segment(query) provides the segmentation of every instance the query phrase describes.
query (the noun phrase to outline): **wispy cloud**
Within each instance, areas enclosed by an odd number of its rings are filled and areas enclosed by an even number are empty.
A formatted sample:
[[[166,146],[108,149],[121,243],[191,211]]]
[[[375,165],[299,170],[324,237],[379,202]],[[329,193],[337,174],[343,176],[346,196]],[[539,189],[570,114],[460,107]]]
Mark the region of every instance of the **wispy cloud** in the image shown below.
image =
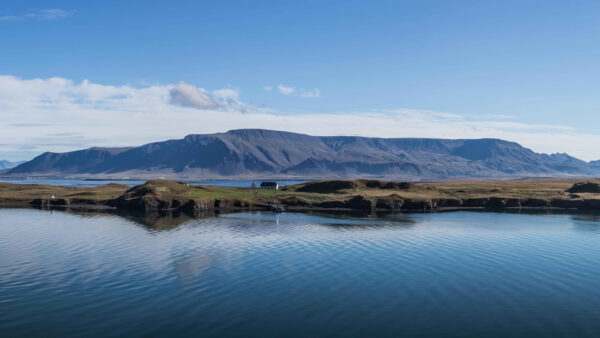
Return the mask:
[[[516,119],[516,117],[512,115],[504,114],[488,114],[486,115],[488,118],[495,119],[505,120],[508,119]]]
[[[285,95],[289,95],[295,92],[295,88],[293,87],[286,86],[281,84],[280,83],[277,87],[280,92]]]
[[[317,88],[312,89],[314,90],[308,90],[302,89],[298,90],[296,94],[298,97],[307,98],[316,98],[320,97],[320,90]]]
[[[277,88],[281,94],[288,96],[289,95],[293,95],[297,97],[304,98],[316,98],[320,97],[320,91],[317,87],[311,90],[301,88],[297,88],[280,84],[277,87]],[[274,88],[271,86],[265,86],[265,90],[270,91]]]
[[[180,137],[194,133],[210,133],[242,128],[259,128],[281,130],[317,135],[353,135],[383,137],[482,138],[499,138],[518,142],[539,152],[564,152],[587,160],[600,159],[600,136],[564,126],[522,123],[517,119],[495,119],[481,115],[477,117],[444,112],[410,109],[397,109],[353,112],[289,114],[284,112],[276,113],[250,105],[240,100],[238,90],[229,88],[210,90],[184,83],[141,87],[103,85],[88,81],[76,82],[63,78],[55,78],[26,80],[11,76],[0,76],[0,155],[10,155],[12,159],[23,159],[18,154],[32,155],[46,151],[67,151],[94,146],[128,146]]]
[[[68,10],[53,8],[55,9],[44,9],[32,10],[25,13],[13,15],[8,15],[0,16],[0,21],[15,21],[29,19],[54,20],[65,18],[71,16],[75,11],[66,11]]]

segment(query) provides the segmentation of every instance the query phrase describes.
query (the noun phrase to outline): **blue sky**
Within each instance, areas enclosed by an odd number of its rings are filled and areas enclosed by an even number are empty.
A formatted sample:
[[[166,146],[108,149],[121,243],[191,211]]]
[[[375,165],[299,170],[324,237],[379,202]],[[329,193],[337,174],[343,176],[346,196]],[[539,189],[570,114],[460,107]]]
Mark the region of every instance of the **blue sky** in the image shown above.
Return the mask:
[[[0,74],[9,78],[0,89],[0,109],[5,124],[0,127],[0,158],[25,159],[45,150],[64,151],[92,145],[129,145],[188,134],[263,125],[310,133],[381,135],[378,125],[388,125],[387,119],[433,125],[428,129],[411,129],[410,125],[382,132],[385,137],[506,137],[542,152],[564,151],[589,160],[600,159],[600,152],[592,146],[600,132],[600,1],[188,1],[1,1],[0,5]],[[136,121],[127,119],[135,101],[103,103],[137,89],[157,88],[156,93],[170,103],[175,102],[169,93],[183,83],[199,89],[215,102],[236,101],[232,104],[217,103],[200,107],[180,102],[171,107],[156,105],[143,109],[156,110],[156,122],[175,114],[183,121],[191,113],[192,126],[148,131],[138,138],[104,130]],[[308,119],[327,124],[335,114],[348,118],[381,118],[363,130],[331,124],[328,129],[310,125]],[[85,80],[99,87],[121,88],[123,93],[111,92],[109,98],[83,92],[79,86]],[[56,77],[72,83],[59,85],[58,96],[50,97],[40,92],[54,92],[56,83],[44,83],[44,90],[32,88],[34,78],[43,81]],[[113,117],[115,125],[97,120],[106,108],[124,113]],[[20,100],[38,103],[26,109],[14,96],[26,92]],[[435,128],[455,122],[456,132]],[[56,121],[43,120],[56,111]],[[79,112],[77,116],[64,113],[69,109]],[[11,134],[31,135],[21,139]]]

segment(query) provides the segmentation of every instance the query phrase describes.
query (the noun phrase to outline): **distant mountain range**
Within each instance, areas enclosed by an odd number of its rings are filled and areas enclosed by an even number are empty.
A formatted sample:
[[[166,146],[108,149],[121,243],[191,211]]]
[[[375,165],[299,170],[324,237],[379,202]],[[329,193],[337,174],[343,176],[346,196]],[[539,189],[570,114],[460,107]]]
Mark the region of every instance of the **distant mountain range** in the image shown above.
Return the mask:
[[[540,154],[513,142],[496,139],[467,139],[375,138],[347,136],[313,136],[287,132],[253,129],[242,129],[222,133],[202,135],[189,135],[182,139],[152,143],[132,148],[94,148],[64,153],[45,153],[4,173],[9,176],[54,176],[132,178],[154,178],[159,177],[185,179],[230,178],[277,178],[292,177],[305,178],[372,177],[409,180],[420,179],[465,178],[551,177],[584,176],[600,174],[600,161],[586,162],[565,154]]]
[[[10,161],[4,160],[0,160],[0,169],[6,169],[13,168],[25,162],[25,161],[12,162]]]

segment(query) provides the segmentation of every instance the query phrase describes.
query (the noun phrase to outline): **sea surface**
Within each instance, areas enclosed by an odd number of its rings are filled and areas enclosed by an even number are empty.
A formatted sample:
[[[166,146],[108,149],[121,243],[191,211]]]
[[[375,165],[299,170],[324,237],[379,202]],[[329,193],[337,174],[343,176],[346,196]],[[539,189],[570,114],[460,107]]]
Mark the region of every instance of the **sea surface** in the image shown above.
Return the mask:
[[[468,212],[368,215],[301,213],[233,213],[194,218],[184,215],[107,214],[27,209],[0,209],[0,337],[112,336],[303,337],[333,336],[480,337],[597,337],[600,333],[600,216],[587,214],[531,214]]]
[[[60,186],[69,187],[91,187],[113,183],[123,184],[133,186],[145,183],[147,181],[141,180],[93,180],[71,179],[18,179],[0,178],[0,182],[3,182],[17,184],[39,184]],[[204,185],[211,186],[234,187],[250,187],[253,182],[260,185],[261,180],[197,180],[193,181],[190,181],[190,185]],[[276,182],[281,186],[290,185],[307,182],[304,180],[277,180]]]

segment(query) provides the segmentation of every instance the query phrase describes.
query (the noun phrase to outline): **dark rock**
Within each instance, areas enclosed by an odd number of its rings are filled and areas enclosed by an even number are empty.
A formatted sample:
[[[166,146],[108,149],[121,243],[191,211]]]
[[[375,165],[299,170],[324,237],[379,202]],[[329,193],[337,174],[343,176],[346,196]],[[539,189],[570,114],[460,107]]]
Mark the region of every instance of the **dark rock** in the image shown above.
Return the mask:
[[[473,198],[467,199],[463,201],[463,206],[468,207],[482,207],[487,205],[489,200],[489,198],[483,197],[479,198]]]
[[[580,209],[584,208],[585,204],[584,200],[572,200],[560,199],[556,198],[558,199],[552,199],[550,203],[552,207],[562,208],[569,209]]]
[[[364,196],[358,195],[359,196],[354,196],[347,201],[346,202],[346,207],[351,209],[360,210],[371,210],[375,209],[376,204],[373,200],[365,198]]]
[[[522,205],[521,204],[521,199],[515,198],[510,198],[506,200],[506,207],[519,207],[519,209]]]
[[[348,189],[352,189],[356,187],[356,182],[349,180],[331,180],[327,181],[323,181],[313,182],[307,183],[296,190],[300,192],[323,193],[339,193],[343,190]]]
[[[188,202],[184,204],[181,208],[182,209],[195,214],[205,212],[210,210],[210,211],[214,210],[215,206],[215,201],[213,200],[189,200]]]
[[[335,200],[333,201],[327,201],[321,202],[314,204],[316,207],[325,208],[346,208],[347,206],[345,201]]]
[[[572,187],[566,190],[567,192],[572,193],[600,193],[600,185],[596,183],[590,182],[578,182],[580,183],[575,183]]]
[[[600,199],[588,199],[584,200],[584,208],[590,210],[600,210]]]
[[[298,207],[308,206],[312,205],[303,198],[295,196],[289,196],[291,197],[282,198],[278,201],[283,204],[287,206]]]
[[[365,182],[365,186],[369,188],[381,188],[384,183],[382,181],[376,180],[366,180]]]
[[[516,207],[521,207],[521,200],[516,198],[510,198],[494,197],[490,197],[485,206],[487,207],[494,208]]]
[[[457,207],[462,205],[463,203],[463,201],[459,199],[451,198],[445,198],[441,199],[435,200],[437,202],[434,204],[438,207]]]
[[[234,201],[226,199],[216,199],[214,204],[215,208],[224,209],[231,209],[235,207],[235,205]]]
[[[502,208],[506,206],[506,199],[497,197],[490,197],[485,205],[486,207],[497,208]]]
[[[411,188],[413,185],[412,183],[406,182],[387,182],[380,188],[385,189],[402,190],[406,190]]]
[[[406,200],[402,207],[402,209],[407,210],[432,210],[433,206],[431,200]]]
[[[404,203],[403,199],[401,197],[397,195],[391,195],[384,197],[380,197],[376,199],[376,209],[395,210],[400,210],[402,207]]]
[[[526,198],[528,199],[521,200],[521,206],[524,207],[545,207],[550,206],[550,204],[548,200],[536,198]]]

